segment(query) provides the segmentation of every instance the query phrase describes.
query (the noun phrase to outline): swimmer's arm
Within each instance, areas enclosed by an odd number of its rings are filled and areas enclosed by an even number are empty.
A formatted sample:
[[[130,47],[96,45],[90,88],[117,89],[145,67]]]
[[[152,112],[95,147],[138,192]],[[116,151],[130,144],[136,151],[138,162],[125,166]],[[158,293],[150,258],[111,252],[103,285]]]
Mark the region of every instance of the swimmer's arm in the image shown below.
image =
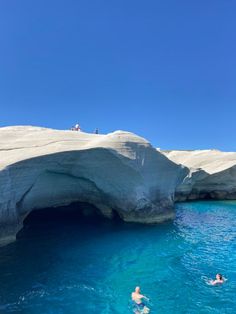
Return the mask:
[[[147,296],[141,295],[141,298],[146,300],[149,301],[149,298],[145,297]]]
[[[212,280],[209,282],[213,285],[215,285],[223,283],[225,281]]]

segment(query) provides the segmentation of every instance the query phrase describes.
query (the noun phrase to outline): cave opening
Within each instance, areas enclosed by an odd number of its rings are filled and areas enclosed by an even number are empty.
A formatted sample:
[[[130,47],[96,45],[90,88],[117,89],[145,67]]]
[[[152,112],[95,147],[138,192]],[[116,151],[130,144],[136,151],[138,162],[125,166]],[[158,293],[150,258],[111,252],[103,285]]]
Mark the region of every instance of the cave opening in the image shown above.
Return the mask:
[[[123,223],[123,222],[115,210],[113,213],[113,219],[108,219],[102,215],[98,208],[91,204],[82,202],[74,202],[69,205],[63,206],[46,208],[42,209],[33,210],[24,220],[23,225],[23,229],[17,234],[17,238],[31,237],[32,234],[38,234],[42,233],[42,231],[46,234],[69,233],[73,230],[77,230],[82,229],[86,231],[86,227],[89,231],[92,228],[109,224],[111,228],[115,225],[119,225]]]

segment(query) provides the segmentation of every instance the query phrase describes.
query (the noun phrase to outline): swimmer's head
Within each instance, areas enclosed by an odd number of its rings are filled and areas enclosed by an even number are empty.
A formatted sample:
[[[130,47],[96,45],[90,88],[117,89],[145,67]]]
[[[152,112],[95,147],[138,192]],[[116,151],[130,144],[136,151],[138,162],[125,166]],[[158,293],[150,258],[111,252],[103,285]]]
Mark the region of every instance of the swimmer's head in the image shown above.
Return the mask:
[[[140,287],[138,285],[135,289],[136,294],[137,293],[140,293]]]
[[[219,280],[223,280],[223,278],[222,274],[218,274],[220,273],[216,274],[216,279]]]

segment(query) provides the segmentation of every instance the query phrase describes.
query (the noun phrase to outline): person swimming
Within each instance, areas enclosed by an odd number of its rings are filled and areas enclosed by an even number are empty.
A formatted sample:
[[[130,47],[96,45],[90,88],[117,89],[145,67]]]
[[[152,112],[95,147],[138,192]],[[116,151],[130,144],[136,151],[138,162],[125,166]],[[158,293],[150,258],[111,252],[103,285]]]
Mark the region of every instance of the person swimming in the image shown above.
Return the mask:
[[[150,310],[144,303],[143,300],[148,300],[148,298],[141,294],[141,292],[140,287],[136,287],[134,293],[133,291],[131,295],[132,301],[133,301],[135,306],[135,310],[134,313],[137,314],[147,314],[151,311]]]
[[[223,278],[222,274],[218,274],[220,273],[216,274],[216,279],[215,280],[211,280],[210,283],[212,285],[223,284],[225,281],[224,276]]]

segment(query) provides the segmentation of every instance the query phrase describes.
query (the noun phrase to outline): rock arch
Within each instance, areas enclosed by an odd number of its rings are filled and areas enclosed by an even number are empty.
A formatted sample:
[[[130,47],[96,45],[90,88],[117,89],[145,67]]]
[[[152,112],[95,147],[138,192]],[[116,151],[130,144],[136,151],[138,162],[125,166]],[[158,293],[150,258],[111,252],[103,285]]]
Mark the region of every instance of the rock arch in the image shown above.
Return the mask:
[[[63,132],[61,133],[62,139],[58,141],[52,141],[52,133],[56,132],[55,138],[58,131],[51,132],[43,130],[36,132],[39,138],[45,136],[45,132],[50,143],[35,147],[26,140],[25,148],[11,149],[4,153],[8,164],[0,172],[1,199],[0,208],[0,238],[7,243],[14,240],[16,233],[21,229],[24,218],[33,210],[49,207],[56,207],[76,202],[83,202],[95,205],[104,216],[112,218],[115,211],[125,221],[148,223],[155,223],[174,217],[173,206],[174,193],[179,174],[180,167],[156,150],[145,140],[130,133],[124,132],[117,132],[101,137],[94,137],[89,141],[86,134],[76,134],[80,141],[71,143],[68,139],[63,138]],[[21,159],[16,162],[11,162],[11,158],[7,159],[7,155],[16,158]]]

